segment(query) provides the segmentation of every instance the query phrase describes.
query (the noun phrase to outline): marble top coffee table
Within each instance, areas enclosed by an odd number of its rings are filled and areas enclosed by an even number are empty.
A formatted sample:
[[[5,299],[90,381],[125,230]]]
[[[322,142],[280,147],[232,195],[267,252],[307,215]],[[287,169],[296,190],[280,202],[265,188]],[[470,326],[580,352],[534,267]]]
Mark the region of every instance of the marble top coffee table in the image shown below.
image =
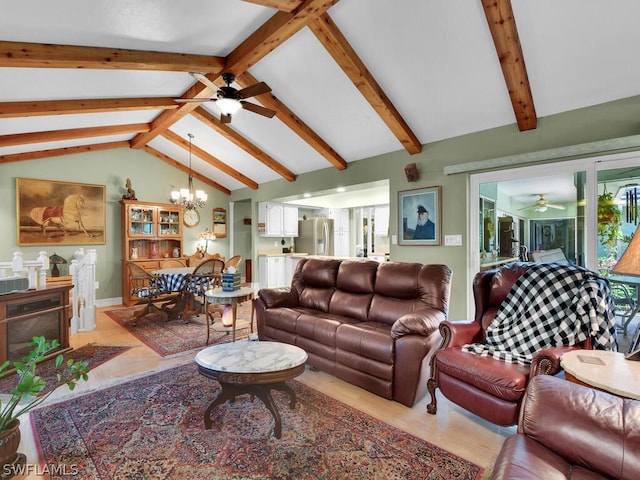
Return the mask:
[[[284,382],[299,375],[304,371],[307,355],[305,351],[295,346],[277,342],[235,342],[210,346],[199,352],[195,358],[200,373],[206,377],[216,380],[220,383],[222,390],[207,408],[204,414],[205,429],[210,429],[212,425],[211,412],[216,406],[234,400],[236,396],[248,393],[257,397],[263,402],[274,418],[274,437],[281,438],[281,419],[276,405],[271,395],[271,389],[287,392],[290,399],[290,408],[295,408],[296,392]]]

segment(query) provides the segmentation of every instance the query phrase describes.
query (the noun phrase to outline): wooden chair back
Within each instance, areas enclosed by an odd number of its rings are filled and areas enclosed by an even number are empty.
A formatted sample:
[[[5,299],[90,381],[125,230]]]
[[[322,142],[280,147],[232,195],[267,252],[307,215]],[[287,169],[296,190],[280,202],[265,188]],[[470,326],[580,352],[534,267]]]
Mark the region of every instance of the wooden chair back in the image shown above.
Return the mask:
[[[242,256],[238,255],[235,255],[230,258],[225,262],[224,269],[226,272],[232,265],[236,270],[237,271],[238,270],[238,266],[242,260]]]

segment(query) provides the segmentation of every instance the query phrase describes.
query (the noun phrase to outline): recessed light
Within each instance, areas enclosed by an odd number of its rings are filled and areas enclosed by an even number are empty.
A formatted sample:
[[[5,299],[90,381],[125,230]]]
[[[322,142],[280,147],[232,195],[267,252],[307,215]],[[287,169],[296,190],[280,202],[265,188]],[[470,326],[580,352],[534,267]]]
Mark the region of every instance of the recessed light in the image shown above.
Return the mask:
[[[311,196],[311,194],[309,193],[304,193],[304,198],[310,198]]]
[[[345,188],[343,187],[339,187],[335,190],[340,193],[341,193],[345,191]]]

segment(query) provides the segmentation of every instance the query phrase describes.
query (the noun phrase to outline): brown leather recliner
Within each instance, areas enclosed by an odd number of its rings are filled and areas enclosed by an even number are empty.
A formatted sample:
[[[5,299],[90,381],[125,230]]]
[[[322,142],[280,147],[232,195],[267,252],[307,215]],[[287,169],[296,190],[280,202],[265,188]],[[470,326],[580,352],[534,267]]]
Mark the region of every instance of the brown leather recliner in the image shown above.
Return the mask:
[[[444,342],[432,359],[431,377],[428,382],[428,389],[432,399],[426,410],[433,415],[437,412],[436,387],[445,397],[469,411],[495,424],[507,426],[516,424],[522,399],[530,379],[539,374],[555,375],[560,372],[560,356],[568,350],[579,348],[592,349],[591,338],[576,346],[550,348],[539,351],[534,357],[530,366],[506,362],[490,357],[479,356],[460,349],[466,343],[485,343],[487,328],[516,281],[533,263],[513,263],[502,268],[478,273],[474,278],[473,289],[476,310],[474,320],[465,322],[444,321],[439,326]]]
[[[554,377],[542,375],[533,379],[528,386],[519,420],[517,433],[506,439],[493,467],[491,480],[532,479],[577,479],[581,480],[611,478],[623,480],[640,480],[640,402],[622,398]]]

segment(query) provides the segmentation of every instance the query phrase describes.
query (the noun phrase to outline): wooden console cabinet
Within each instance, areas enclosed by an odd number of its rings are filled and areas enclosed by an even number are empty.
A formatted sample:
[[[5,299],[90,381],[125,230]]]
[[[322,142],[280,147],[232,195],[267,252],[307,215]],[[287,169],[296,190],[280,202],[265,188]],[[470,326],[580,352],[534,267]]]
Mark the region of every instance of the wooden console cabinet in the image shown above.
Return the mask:
[[[56,339],[60,344],[60,348],[55,352],[51,356],[69,348],[69,330],[70,326],[69,309],[69,292],[73,285],[49,286],[43,289],[0,295],[0,362],[21,360],[31,350],[27,345],[34,336],[43,336],[49,341]]]
[[[131,287],[127,262],[134,261],[147,270],[156,270],[176,261],[187,264],[187,260],[183,255],[183,207],[172,204],[151,203],[134,200],[121,200],[122,216],[122,292],[123,304],[130,306],[138,302],[138,298],[131,296]],[[179,253],[178,257],[173,256],[175,248]]]

